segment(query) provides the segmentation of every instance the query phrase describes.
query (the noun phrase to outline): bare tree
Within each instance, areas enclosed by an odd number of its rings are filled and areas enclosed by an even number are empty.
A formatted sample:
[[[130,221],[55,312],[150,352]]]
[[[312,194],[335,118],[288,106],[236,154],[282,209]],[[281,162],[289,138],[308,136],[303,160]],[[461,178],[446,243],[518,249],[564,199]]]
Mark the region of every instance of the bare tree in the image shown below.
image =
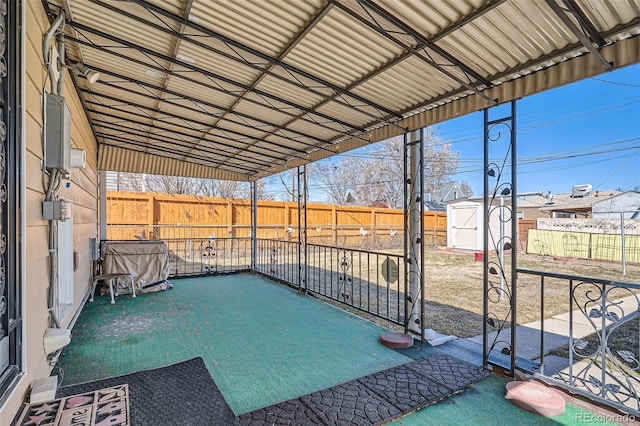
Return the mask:
[[[325,160],[308,166],[311,175],[317,183],[322,184],[322,191],[327,194],[330,202],[339,205],[343,205],[349,202],[353,202],[353,198],[354,186],[358,184],[358,167],[354,167],[350,163],[351,159],[343,159],[341,160]],[[348,199],[351,194],[351,200]]]
[[[267,184],[268,184],[268,180],[262,179],[256,182],[257,188],[257,199],[262,200],[272,200],[274,199],[274,195],[268,191]],[[247,198],[251,198],[250,193]]]
[[[109,175],[107,179],[108,183],[110,180],[115,190],[122,191],[144,192],[146,185],[145,180],[145,176],[140,174],[129,173],[121,172],[108,172]]]
[[[199,179],[199,186],[197,190],[198,195],[227,198],[231,199],[236,198],[242,198],[248,191],[244,188],[250,185],[246,182],[205,179]]]
[[[296,189],[297,183],[297,170],[298,169],[294,168],[289,171],[285,171],[277,174],[276,176],[282,186],[287,193],[280,198],[284,201],[291,201],[295,202],[297,199],[297,193]],[[290,178],[291,180],[291,185],[287,184],[286,180]]]
[[[471,197],[475,194],[474,193],[472,188],[467,181],[461,181],[459,183],[461,191],[464,195],[466,197]]]
[[[404,144],[402,136],[380,142],[368,150],[366,157],[357,157],[349,156],[342,159],[337,166],[316,166],[314,170],[314,177],[323,184],[323,189],[332,201],[338,204],[345,203],[339,196],[346,197],[347,189],[353,188],[357,204],[370,205],[376,202],[381,202],[391,207],[397,208],[402,206],[404,195]],[[443,186],[457,170],[459,163],[459,156],[457,152],[453,152],[449,143],[444,142],[429,129],[425,132],[424,145],[424,186],[425,192],[438,193]]]
[[[194,178],[174,176],[154,175],[147,175],[146,183],[149,192],[155,192],[169,194],[174,194],[197,195],[199,186],[198,179]]]

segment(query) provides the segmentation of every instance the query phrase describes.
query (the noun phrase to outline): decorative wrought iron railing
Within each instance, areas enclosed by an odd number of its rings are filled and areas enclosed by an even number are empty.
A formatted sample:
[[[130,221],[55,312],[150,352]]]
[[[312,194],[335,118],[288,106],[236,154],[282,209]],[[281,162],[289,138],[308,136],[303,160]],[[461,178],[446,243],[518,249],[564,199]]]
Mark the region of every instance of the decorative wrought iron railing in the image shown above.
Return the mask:
[[[170,276],[178,276],[221,273],[247,270],[251,269],[251,238],[171,238],[162,240],[167,244],[170,260]]]
[[[274,239],[256,239],[255,265],[252,269],[252,238],[219,238],[211,237],[206,238],[165,238],[160,240],[167,244],[170,260],[170,276],[209,275],[252,270],[305,292],[323,297],[398,326],[405,327],[406,312],[410,309],[410,297],[406,299],[406,272],[402,254],[394,254],[313,244],[306,244],[306,256],[299,255],[304,249],[300,242]]]
[[[636,416],[640,416],[640,349],[638,340],[640,331],[640,284],[625,283],[593,278],[522,269],[518,269],[518,275],[527,274],[540,277],[541,311],[541,318],[545,319],[545,288],[551,281],[562,280],[568,283],[568,313],[566,334],[568,341],[566,349],[567,367],[557,371],[545,371],[545,321],[540,321],[540,356],[537,360],[540,364],[537,376],[566,388],[571,391],[613,406]],[[563,330],[553,329],[554,339]]]
[[[306,267],[306,275],[298,262],[299,243],[279,240],[258,239],[255,271],[298,288],[302,291],[321,296],[403,327],[407,310],[404,285],[405,279],[403,256],[399,254],[392,254],[311,244],[307,244]]]

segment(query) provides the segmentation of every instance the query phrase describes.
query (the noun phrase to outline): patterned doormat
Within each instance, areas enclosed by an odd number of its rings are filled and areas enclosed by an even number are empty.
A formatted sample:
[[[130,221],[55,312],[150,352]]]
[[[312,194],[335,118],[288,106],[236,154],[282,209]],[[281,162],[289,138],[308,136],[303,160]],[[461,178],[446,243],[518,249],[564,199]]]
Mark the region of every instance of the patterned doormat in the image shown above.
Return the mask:
[[[35,404],[31,404],[26,407],[17,425],[22,426],[30,425],[43,426],[92,426],[101,424],[113,426],[130,426],[128,384],[115,387],[102,389],[80,395],[76,395]]]
[[[66,398],[71,395],[86,394],[108,387],[113,388],[127,384],[129,395],[129,416],[131,425],[173,426],[208,425],[224,426],[237,424],[237,418],[224,398],[210,374],[201,357],[169,366],[96,381],[59,388],[56,397]],[[43,426],[48,423],[26,423],[23,425],[34,425]],[[95,424],[118,425],[121,424],[104,422]]]
[[[241,415],[239,424],[250,426],[283,425],[381,425],[443,399],[458,392],[487,377],[488,373],[479,368],[446,356],[435,355],[370,375],[336,386]]]

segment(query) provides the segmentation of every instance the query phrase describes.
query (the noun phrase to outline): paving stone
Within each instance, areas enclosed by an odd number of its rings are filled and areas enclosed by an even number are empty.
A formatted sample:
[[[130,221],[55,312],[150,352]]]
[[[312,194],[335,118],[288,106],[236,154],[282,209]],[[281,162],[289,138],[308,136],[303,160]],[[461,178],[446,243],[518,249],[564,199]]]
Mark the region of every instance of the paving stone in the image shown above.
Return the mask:
[[[454,391],[464,388],[490,375],[482,369],[446,356],[436,355],[426,358],[414,361],[405,365],[410,368],[431,380],[439,383]]]
[[[403,412],[415,410],[451,394],[451,390],[440,384],[428,380],[414,370],[405,365],[373,374],[357,380],[362,385],[372,390]]]
[[[294,399],[260,409],[239,416],[239,424],[242,426],[262,426],[269,425],[296,426],[327,425],[326,416],[320,416],[311,410],[299,399]]]
[[[376,373],[336,386],[239,416],[240,426],[301,426],[320,425],[343,426],[366,426],[383,424],[396,417],[413,411],[448,396],[489,375],[479,368],[445,356],[436,355]]]
[[[373,425],[402,414],[400,410],[360,383],[356,380],[311,394],[299,398],[316,413],[327,417],[327,424],[336,426],[367,425]]]

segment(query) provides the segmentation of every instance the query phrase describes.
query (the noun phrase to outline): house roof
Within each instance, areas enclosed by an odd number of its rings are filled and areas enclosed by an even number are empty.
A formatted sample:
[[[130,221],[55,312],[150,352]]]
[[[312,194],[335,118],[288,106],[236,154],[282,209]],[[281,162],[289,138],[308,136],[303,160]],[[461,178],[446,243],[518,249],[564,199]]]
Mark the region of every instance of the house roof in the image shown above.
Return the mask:
[[[621,194],[621,191],[609,190],[595,191],[588,196],[584,197],[578,197],[574,198],[571,193],[555,194],[551,200],[544,196],[532,196],[522,200],[518,200],[518,208],[538,208],[542,211],[548,211],[569,210],[573,211],[584,210],[590,211],[594,203],[608,199]]]
[[[72,0],[45,0],[52,19],[62,7],[66,10],[66,48],[69,66],[81,63],[102,74],[99,81],[91,83],[75,71],[73,77],[99,145],[98,163],[101,170],[164,174],[239,180],[253,180],[394,136],[640,61],[640,18],[636,1],[599,0],[533,1],[503,0],[411,0],[281,0],[261,1],[239,0],[134,0],[123,2]]]
[[[570,210],[574,211],[581,210],[591,210],[593,204],[610,199],[622,194],[622,192],[614,190],[593,191],[588,197],[578,197],[574,198],[571,193],[567,193],[553,194],[551,200],[548,196],[536,195],[519,198],[517,204],[519,208],[537,208],[543,211],[547,211]],[[446,202],[450,204],[465,202],[483,203],[483,197],[472,197],[470,198],[459,199]],[[509,199],[505,197],[505,204],[507,204]]]

